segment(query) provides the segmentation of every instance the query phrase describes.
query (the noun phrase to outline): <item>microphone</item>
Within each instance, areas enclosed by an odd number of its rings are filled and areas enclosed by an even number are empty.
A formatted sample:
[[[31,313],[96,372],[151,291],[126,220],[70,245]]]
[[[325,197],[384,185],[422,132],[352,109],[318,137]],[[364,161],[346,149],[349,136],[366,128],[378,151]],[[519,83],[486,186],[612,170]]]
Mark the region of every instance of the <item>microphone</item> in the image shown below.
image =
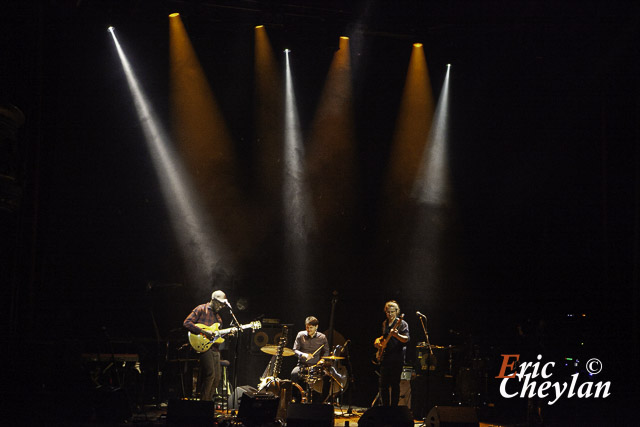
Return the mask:
[[[416,312],[417,315],[422,317],[426,319],[428,317],[426,316],[419,311]]]
[[[216,302],[217,301],[220,303],[224,304],[230,308],[231,308],[231,306],[228,300],[229,299],[221,299],[223,300],[216,298]]]

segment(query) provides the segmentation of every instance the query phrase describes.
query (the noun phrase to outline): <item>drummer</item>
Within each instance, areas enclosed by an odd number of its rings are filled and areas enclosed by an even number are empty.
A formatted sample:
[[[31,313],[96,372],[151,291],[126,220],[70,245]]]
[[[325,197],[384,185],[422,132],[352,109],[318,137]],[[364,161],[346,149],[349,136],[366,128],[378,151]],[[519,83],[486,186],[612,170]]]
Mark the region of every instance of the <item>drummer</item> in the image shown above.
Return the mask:
[[[318,331],[319,320],[314,316],[310,316],[305,319],[305,330],[298,332],[293,348],[295,353],[298,358],[298,362],[291,373],[291,380],[303,386],[307,385],[304,380],[309,374],[309,370],[322,370],[320,362],[322,358],[328,356],[330,351],[327,337],[322,333]],[[324,375],[320,371],[318,375]]]

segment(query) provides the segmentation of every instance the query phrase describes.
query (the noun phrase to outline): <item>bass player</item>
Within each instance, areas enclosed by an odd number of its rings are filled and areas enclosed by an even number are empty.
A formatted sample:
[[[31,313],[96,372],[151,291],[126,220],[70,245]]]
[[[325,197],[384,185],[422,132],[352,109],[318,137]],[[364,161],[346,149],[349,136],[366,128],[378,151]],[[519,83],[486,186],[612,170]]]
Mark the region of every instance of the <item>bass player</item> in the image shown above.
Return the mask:
[[[385,303],[384,310],[387,319],[382,323],[382,335],[375,340],[374,345],[377,349],[376,357],[380,365],[379,389],[381,401],[383,406],[398,406],[400,391],[400,383],[404,361],[404,356],[407,343],[409,339],[409,327],[407,322],[401,318],[399,304],[392,300]]]

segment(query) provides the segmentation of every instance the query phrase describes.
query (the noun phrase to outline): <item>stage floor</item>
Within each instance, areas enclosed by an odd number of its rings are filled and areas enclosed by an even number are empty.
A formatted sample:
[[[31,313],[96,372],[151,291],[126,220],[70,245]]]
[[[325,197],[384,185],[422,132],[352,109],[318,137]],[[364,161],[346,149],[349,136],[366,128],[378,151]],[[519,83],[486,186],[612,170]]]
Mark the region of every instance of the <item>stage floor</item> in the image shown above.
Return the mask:
[[[133,419],[129,420],[125,423],[116,424],[122,426],[129,426],[132,424],[141,424],[154,426],[175,425],[167,421],[167,408],[162,408],[150,407],[138,414],[134,414]],[[362,416],[369,408],[362,407],[334,406],[334,427],[345,427],[358,426],[359,421]],[[216,415],[219,426],[232,426],[243,427],[242,423],[236,419],[234,411],[221,411],[217,410]],[[525,424],[507,423],[483,420],[479,420],[478,427],[518,427]],[[424,420],[414,420],[414,426],[420,426],[424,425]],[[286,427],[286,424],[273,423],[273,426],[281,425]],[[106,426],[110,424],[98,423],[100,425]]]

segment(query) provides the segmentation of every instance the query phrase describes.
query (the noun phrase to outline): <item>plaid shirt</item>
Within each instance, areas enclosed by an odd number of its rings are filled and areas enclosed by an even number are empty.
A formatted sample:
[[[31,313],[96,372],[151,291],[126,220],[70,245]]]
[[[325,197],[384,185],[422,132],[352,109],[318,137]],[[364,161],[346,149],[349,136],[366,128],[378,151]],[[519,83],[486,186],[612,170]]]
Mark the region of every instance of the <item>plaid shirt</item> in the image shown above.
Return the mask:
[[[196,325],[197,323],[209,326],[213,325],[215,323],[221,323],[222,321],[220,315],[211,308],[210,303],[207,303],[196,306],[193,310],[186,318],[183,323],[184,327],[194,334],[202,334],[202,329]]]

